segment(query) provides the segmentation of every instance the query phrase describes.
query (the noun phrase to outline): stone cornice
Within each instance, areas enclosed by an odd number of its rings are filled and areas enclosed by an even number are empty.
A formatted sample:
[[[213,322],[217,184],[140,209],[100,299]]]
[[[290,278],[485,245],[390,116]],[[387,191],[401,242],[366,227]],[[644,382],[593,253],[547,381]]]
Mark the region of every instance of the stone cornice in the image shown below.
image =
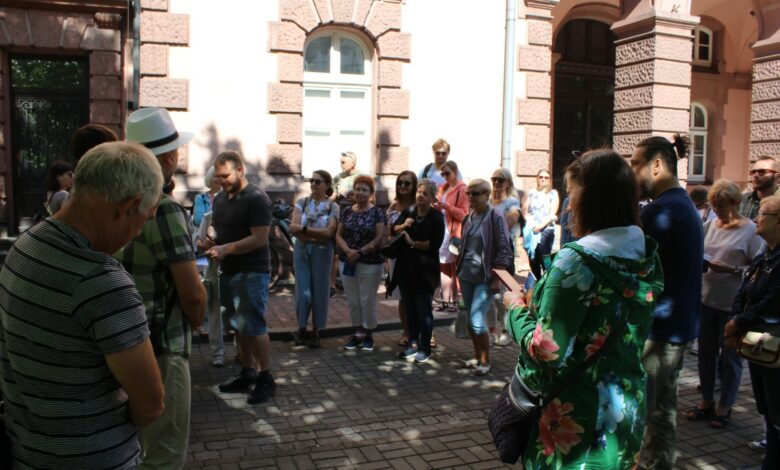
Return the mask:
[[[128,11],[128,0],[4,0],[3,7],[26,9],[57,11],[82,12],[88,12],[92,13],[97,12],[124,14]]]
[[[645,35],[662,34],[684,37],[690,37],[690,32],[695,26],[699,24],[699,17],[695,16],[676,14],[661,12],[652,9],[642,14],[628,17],[614,23],[611,28],[619,38],[618,41],[629,38],[636,40]]]

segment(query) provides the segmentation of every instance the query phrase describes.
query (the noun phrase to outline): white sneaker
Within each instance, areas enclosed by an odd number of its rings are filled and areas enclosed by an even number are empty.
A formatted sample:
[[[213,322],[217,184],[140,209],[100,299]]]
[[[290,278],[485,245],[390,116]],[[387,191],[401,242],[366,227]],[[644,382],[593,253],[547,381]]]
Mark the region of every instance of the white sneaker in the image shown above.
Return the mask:
[[[499,340],[495,343],[499,346],[503,346],[502,347],[511,345],[513,342],[512,338],[509,337],[507,333],[502,333],[498,339]]]
[[[485,365],[479,364],[476,368],[474,372],[474,375],[478,376],[482,376],[487,375],[487,374],[491,369],[491,364],[489,363]]]
[[[471,369],[475,369],[479,364],[479,361],[475,358],[471,358],[473,359],[463,360],[461,364],[463,368]]]
[[[494,346],[497,340],[497,336],[496,335],[491,333],[490,335],[489,333],[489,346],[492,347]]]
[[[223,367],[224,365],[224,357],[222,356],[217,356],[212,359],[211,365],[214,367]]]

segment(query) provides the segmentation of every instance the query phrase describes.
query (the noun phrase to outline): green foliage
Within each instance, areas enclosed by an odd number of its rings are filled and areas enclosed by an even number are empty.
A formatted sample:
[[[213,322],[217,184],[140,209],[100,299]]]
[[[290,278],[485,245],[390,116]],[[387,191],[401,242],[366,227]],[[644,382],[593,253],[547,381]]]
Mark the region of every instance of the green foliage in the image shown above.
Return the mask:
[[[86,90],[88,86],[88,65],[86,61],[69,58],[39,58],[11,57],[11,83],[13,88],[29,88]]]

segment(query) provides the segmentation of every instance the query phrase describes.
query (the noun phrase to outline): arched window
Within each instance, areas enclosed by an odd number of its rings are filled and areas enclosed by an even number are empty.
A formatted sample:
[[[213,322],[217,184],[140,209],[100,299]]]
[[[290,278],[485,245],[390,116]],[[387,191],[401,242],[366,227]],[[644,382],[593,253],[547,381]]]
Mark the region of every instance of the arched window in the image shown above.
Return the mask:
[[[688,176],[689,181],[705,181],[707,154],[707,145],[708,123],[707,111],[703,106],[697,103],[692,103],[690,111],[690,128],[691,150],[689,159]]]
[[[371,52],[358,37],[340,30],[327,30],[308,37],[304,52],[303,153],[302,171],[305,176],[318,169],[337,170],[340,152],[353,151],[358,157],[358,170],[371,172],[371,108],[372,104],[371,85]]]
[[[709,28],[702,26],[696,26],[693,31],[693,65],[703,66],[708,67],[712,67],[713,45],[713,32]]]

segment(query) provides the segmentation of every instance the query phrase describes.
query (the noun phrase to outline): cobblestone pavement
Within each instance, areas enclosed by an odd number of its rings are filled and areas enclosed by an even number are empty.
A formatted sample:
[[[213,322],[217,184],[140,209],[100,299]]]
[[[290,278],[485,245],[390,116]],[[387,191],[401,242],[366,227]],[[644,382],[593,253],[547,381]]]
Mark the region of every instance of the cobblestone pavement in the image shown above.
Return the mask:
[[[220,394],[215,385],[237,373],[237,367],[211,368],[208,344],[194,344],[191,362],[193,389],[192,416],[188,468],[241,469],[268,468],[298,469],[331,468],[385,469],[462,468],[506,468],[497,459],[486,424],[487,411],[511,372],[517,353],[516,346],[492,349],[493,370],[486,378],[475,377],[457,366],[459,359],[471,357],[471,342],[455,338],[448,327],[440,326],[434,330],[439,345],[429,363],[418,365],[397,360],[399,329],[389,329],[375,334],[376,348],[373,352],[343,352],[344,337],[325,338],[320,349],[294,348],[290,342],[272,341],[272,369],[278,385],[276,395],[268,404],[247,406],[245,394]],[[747,448],[747,442],[763,437],[762,421],[755,408],[746,369],[738,404],[734,408],[731,422],[725,430],[716,431],[701,423],[689,423],[681,412],[678,416],[678,469],[732,469],[740,465],[760,464],[761,454]],[[697,402],[696,356],[687,353],[681,380],[679,410],[686,410]],[[396,320],[394,302],[388,300],[380,310],[380,321],[388,326]],[[277,318],[284,315],[283,291],[270,300]]]

